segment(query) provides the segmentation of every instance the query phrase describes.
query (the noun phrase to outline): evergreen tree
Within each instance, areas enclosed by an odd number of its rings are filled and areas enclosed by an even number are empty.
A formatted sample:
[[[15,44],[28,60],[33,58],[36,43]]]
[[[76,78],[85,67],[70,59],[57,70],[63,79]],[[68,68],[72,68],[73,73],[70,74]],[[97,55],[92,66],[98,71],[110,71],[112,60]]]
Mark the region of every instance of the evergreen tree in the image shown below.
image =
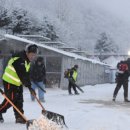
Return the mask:
[[[102,60],[106,58],[110,55],[117,53],[117,47],[114,43],[112,39],[104,32],[105,33],[101,33],[99,39],[98,39],[94,49],[95,49],[95,53],[98,54],[99,54],[100,61],[101,60]]]
[[[10,16],[9,18],[7,9],[3,8],[5,7],[0,6],[0,27],[2,27],[7,26],[10,22]]]
[[[50,38],[52,41],[56,41],[59,37],[57,35],[53,25],[50,23],[49,22],[46,17],[44,17],[41,23],[41,34],[42,34],[46,37]]]
[[[11,23],[8,28],[9,29],[12,31],[12,34],[27,34],[29,29],[29,26],[31,26],[31,23],[29,18],[27,14],[27,11],[26,11],[22,9],[15,9],[12,11],[11,22]]]

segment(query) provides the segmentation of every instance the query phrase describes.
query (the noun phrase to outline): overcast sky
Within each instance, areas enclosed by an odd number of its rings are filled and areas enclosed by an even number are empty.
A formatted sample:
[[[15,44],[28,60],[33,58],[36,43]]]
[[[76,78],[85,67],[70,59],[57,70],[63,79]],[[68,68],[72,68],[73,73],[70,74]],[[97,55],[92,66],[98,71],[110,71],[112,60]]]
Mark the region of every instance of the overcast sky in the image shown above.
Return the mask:
[[[86,1],[86,5],[88,1],[90,2],[94,1],[94,3],[96,3],[100,6],[107,10],[113,14],[121,18],[122,19],[126,20],[124,21],[129,21],[130,23],[130,0],[76,0],[82,2],[83,2],[83,5]],[[30,2],[32,7],[33,4],[33,6],[36,5],[34,6],[38,5],[39,7],[39,2],[41,7],[42,7],[42,3],[47,1],[49,0],[36,0],[38,1],[30,0],[25,1],[27,0],[19,0],[17,1],[22,1],[27,2],[27,6]],[[52,0],[50,0],[50,5],[51,3],[51,1],[54,1]],[[70,1],[72,0],[68,0],[68,2]],[[14,0],[13,0],[14,2],[16,1]],[[61,0],[56,0],[59,1]]]
[[[130,22],[130,0],[92,0],[94,1],[99,5],[109,11],[123,19],[129,22]]]

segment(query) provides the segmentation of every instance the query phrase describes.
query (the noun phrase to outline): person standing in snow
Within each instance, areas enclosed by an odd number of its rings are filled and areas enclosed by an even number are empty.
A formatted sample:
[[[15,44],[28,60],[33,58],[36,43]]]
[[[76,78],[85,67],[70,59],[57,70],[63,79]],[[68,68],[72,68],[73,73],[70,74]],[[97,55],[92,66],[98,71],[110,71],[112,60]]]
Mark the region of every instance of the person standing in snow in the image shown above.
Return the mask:
[[[128,82],[129,74],[127,61],[120,61],[117,65],[116,81],[117,84],[113,94],[113,101],[115,101],[117,95],[119,90],[120,90],[120,89],[123,84],[124,94],[124,100],[125,102],[129,102],[128,97]]]
[[[46,79],[46,71],[43,59],[42,57],[38,57],[36,61],[31,65],[30,74],[31,81],[32,85],[32,87],[35,91],[36,88],[38,88],[38,93],[39,99],[41,102],[45,102],[44,96],[44,92],[43,90],[45,89]],[[34,101],[35,99],[32,94],[31,96],[31,100]]]
[[[78,65],[74,65],[74,67],[69,70],[68,81],[69,81],[68,88],[69,95],[72,95],[71,89],[72,87],[76,95],[78,95],[79,94],[77,90],[76,89],[76,85],[75,84],[77,80],[78,72],[77,73],[78,67]]]
[[[37,45],[34,44],[30,44],[26,46],[25,50],[15,54],[10,58],[4,72],[3,76],[2,76],[4,88],[4,92],[6,95],[14,104],[21,112],[22,113],[24,113],[23,106],[23,85],[29,89],[30,93],[35,94],[35,92],[31,87],[31,83],[29,74],[30,68],[30,62],[34,60],[37,55],[38,51],[38,49]],[[2,103],[0,105],[0,122],[4,122],[4,120],[2,114],[6,112],[11,106],[9,102],[5,99],[4,99]],[[13,108],[14,112],[16,121],[16,123],[26,123],[25,121],[18,112],[14,109]]]
[[[129,73],[130,71],[130,58],[128,58],[126,62],[127,62],[128,68]]]

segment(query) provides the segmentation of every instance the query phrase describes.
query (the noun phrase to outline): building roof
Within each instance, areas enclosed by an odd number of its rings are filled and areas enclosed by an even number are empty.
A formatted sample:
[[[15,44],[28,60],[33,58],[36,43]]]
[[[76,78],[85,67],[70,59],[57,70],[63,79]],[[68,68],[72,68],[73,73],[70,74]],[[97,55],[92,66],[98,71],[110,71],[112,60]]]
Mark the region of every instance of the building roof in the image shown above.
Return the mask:
[[[91,59],[87,58],[83,56],[81,56],[77,54],[69,52],[64,51],[56,48],[41,44],[34,42],[30,40],[28,40],[24,38],[20,38],[20,37],[8,34],[3,35],[6,37],[4,38],[6,38],[19,41],[29,44],[35,44],[40,47],[53,51],[61,54],[64,55],[77,59],[84,60],[85,61],[89,61],[96,64],[107,65],[107,66],[109,65],[104,63]]]
[[[43,44],[49,45],[53,45],[62,46],[66,44],[58,41],[46,41],[44,42],[40,42]]]
[[[77,50],[77,49],[73,47],[68,47],[64,46],[62,47],[58,47],[58,49],[61,49],[65,51],[71,52],[75,50]]]
[[[37,35],[18,35],[19,37],[28,38],[36,38],[40,39],[44,41],[44,40],[51,41],[51,39],[43,36]]]
[[[73,50],[75,51],[71,51],[74,53],[87,53],[85,51]]]

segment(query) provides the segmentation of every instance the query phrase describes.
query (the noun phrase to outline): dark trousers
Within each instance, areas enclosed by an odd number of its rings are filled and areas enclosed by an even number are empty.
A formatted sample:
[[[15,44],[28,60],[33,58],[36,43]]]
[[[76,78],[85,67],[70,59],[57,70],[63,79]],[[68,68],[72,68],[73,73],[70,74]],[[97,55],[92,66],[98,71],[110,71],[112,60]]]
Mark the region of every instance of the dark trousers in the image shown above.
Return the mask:
[[[123,84],[124,94],[124,99],[127,99],[128,97],[128,80],[120,80],[122,81],[118,81],[116,87],[114,91],[113,97],[116,97],[118,93],[118,92]]]
[[[68,87],[68,91],[70,95],[71,93],[71,89],[72,87],[76,95],[77,92],[76,87],[70,80],[69,82]]]
[[[10,99],[19,110],[23,113],[24,113],[23,108],[23,88],[24,87],[20,86],[19,87],[8,83],[4,81],[3,82],[5,95]],[[6,113],[7,109],[9,109],[11,106],[9,102],[5,99],[4,99],[2,103],[0,105],[0,113]],[[15,118],[21,117],[17,111],[13,108],[15,116]]]

